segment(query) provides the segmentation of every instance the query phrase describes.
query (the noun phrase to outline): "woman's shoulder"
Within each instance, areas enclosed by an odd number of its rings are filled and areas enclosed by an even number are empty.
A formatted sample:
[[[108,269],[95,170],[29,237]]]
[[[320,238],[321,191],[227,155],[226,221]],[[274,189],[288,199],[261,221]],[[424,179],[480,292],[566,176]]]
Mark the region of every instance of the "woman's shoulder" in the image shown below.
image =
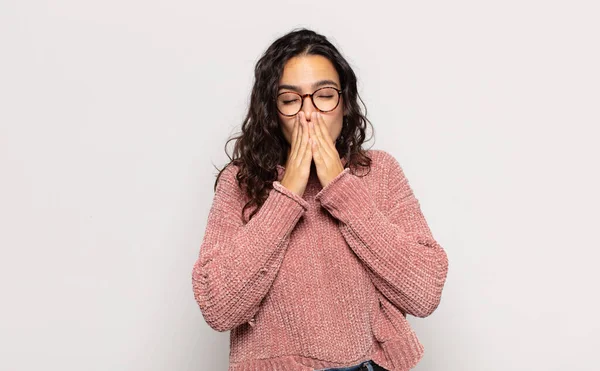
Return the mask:
[[[230,161],[217,173],[216,186],[215,193],[221,193],[233,198],[239,199],[244,197],[243,193],[238,182],[237,177],[240,167],[239,165],[232,161]]]
[[[367,155],[371,158],[371,166],[376,170],[385,172],[390,170],[390,168],[399,168],[400,166],[398,160],[389,152],[385,150],[381,149],[370,149],[365,151]]]
[[[374,148],[366,150],[367,155],[370,157],[375,161],[381,160],[384,159],[388,159],[389,157],[393,157],[390,153],[385,150],[381,149],[372,149]]]

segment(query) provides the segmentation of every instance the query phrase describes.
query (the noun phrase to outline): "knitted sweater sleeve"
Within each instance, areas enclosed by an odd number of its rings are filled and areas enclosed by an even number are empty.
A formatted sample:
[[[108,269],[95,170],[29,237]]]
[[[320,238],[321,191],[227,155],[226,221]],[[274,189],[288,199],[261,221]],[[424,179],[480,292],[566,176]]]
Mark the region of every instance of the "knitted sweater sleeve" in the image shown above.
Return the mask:
[[[307,201],[286,188],[278,181],[274,182],[267,198],[257,213],[244,225],[241,219],[241,211],[244,203],[241,191],[236,182],[233,166],[228,166],[219,179],[209,214],[204,236],[200,248],[198,257],[193,266],[192,273],[192,282],[194,297],[208,326],[218,331],[228,331],[241,324],[248,322],[253,325],[252,319],[275,279],[288,245],[291,232],[308,207]]]
[[[366,184],[346,168],[314,197],[340,222],[339,227],[348,244],[366,266],[374,284],[383,295],[402,311],[417,317],[425,317],[431,314],[439,305],[448,270],[448,258],[446,253],[433,237],[415,196],[397,160],[387,152],[383,152],[381,162],[386,169],[382,173],[384,198],[386,207],[377,207],[373,196],[367,188]]]

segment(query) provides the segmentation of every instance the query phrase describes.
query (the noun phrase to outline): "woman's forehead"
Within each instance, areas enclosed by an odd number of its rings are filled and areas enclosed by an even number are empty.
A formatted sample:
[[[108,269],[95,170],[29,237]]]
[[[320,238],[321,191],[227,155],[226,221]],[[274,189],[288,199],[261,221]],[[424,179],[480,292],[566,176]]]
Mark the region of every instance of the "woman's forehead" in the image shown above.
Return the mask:
[[[327,80],[332,82],[339,87],[339,77],[335,68],[329,59],[319,55],[310,55],[291,58],[284,67],[282,75],[279,85],[290,85],[298,87],[304,90],[309,90],[315,88],[317,83]]]

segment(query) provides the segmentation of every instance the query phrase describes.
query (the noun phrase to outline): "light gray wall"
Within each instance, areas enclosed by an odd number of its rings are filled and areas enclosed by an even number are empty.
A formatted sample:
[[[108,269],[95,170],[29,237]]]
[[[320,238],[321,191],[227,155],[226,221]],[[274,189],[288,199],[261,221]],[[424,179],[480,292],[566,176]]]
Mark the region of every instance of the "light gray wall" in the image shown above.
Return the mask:
[[[587,1],[327,2],[275,1],[223,3],[212,1],[29,1],[3,0],[0,4],[0,293],[0,370],[226,370],[229,333],[216,333],[205,324],[191,292],[191,269],[198,252],[213,195],[214,167],[225,164],[224,143],[228,136],[238,130],[249,98],[255,60],[275,38],[301,25],[328,35],[355,68],[376,136],[374,147],[390,151],[402,164],[436,237],[448,252],[451,266],[441,305],[428,319],[409,318],[427,350],[417,370],[495,371],[514,370],[597,370],[598,321],[599,195],[598,136],[600,91],[598,3]]]

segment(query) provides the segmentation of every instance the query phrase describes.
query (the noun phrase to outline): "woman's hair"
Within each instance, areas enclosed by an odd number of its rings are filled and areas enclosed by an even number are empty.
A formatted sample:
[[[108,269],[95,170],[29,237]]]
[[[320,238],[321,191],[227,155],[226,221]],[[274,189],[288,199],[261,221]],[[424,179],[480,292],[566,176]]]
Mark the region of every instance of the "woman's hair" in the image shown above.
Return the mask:
[[[215,192],[220,176],[228,165],[236,165],[240,168],[236,176],[239,187],[243,189],[249,200],[240,212],[243,223],[246,209],[256,207],[249,216],[248,221],[258,211],[266,199],[278,174],[277,165],[282,164],[287,160],[288,144],[281,130],[276,103],[279,82],[286,62],[291,58],[302,55],[319,55],[325,57],[333,64],[340,78],[344,111],[343,127],[335,146],[341,158],[346,158],[346,167],[356,168],[360,166],[370,169],[371,161],[362,147],[365,137],[367,123],[372,124],[366,117],[366,106],[358,94],[356,76],[349,64],[336,48],[326,37],[308,29],[303,28],[293,30],[272,43],[258,61],[255,67],[255,79],[251,95],[249,108],[242,125],[240,134],[229,139],[225,145],[225,151],[230,160],[218,173],[214,186]],[[227,144],[232,140],[236,140],[232,158],[227,152]],[[365,108],[363,115],[359,104],[359,100]]]

